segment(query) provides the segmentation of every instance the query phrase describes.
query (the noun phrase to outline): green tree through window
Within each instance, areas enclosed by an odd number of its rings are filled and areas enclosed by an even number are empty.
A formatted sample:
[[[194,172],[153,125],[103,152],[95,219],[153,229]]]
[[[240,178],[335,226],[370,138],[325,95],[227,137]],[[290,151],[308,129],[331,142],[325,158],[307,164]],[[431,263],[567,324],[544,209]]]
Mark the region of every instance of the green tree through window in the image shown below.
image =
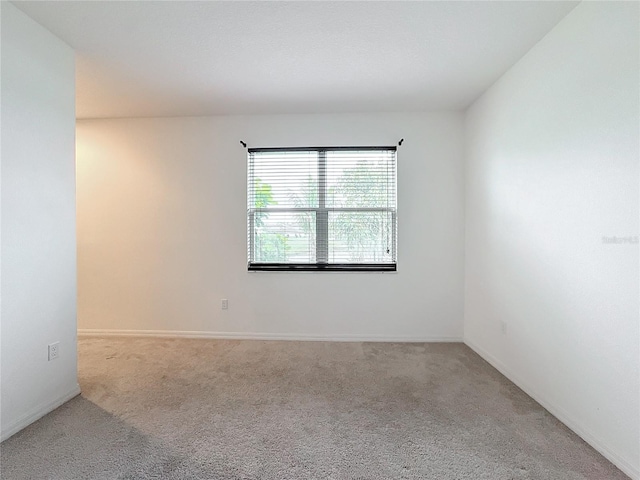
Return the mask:
[[[270,262],[287,261],[288,239],[285,235],[279,233],[272,233],[267,231],[263,231],[265,227],[265,221],[268,220],[269,213],[263,209],[276,205],[278,202],[273,199],[272,186],[267,184],[256,178],[253,191],[255,192],[254,199],[254,208],[258,209],[254,215],[254,224],[257,232],[256,237],[256,255],[261,261]]]

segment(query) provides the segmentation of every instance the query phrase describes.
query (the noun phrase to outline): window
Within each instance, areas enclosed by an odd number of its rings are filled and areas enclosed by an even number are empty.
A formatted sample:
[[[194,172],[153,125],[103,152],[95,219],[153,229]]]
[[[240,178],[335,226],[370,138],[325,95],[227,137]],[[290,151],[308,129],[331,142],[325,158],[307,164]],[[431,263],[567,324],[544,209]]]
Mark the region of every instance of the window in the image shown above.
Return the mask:
[[[396,271],[396,147],[338,147],[329,148],[278,149],[274,148],[249,149],[248,163],[248,270]]]

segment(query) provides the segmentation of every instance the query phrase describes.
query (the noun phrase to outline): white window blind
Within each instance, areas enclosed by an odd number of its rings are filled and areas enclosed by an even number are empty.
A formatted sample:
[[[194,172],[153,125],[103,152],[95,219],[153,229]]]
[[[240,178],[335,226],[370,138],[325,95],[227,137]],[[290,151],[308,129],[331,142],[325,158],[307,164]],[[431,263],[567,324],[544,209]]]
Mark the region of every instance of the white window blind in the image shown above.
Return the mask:
[[[396,267],[397,223],[396,200],[396,147],[330,147],[293,149],[248,149],[248,270],[330,270],[394,271]]]

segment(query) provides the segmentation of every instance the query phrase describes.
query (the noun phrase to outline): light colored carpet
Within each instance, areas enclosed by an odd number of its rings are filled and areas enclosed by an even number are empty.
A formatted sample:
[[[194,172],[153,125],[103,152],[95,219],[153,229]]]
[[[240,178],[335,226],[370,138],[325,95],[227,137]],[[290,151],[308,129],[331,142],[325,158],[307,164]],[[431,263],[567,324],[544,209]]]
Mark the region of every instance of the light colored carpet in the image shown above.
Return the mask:
[[[518,479],[593,480],[623,479],[627,477],[463,344],[411,344],[280,342],[112,338],[86,338],[79,341],[79,375],[83,394],[2,443],[2,479],[268,479],[355,479],[514,480]]]

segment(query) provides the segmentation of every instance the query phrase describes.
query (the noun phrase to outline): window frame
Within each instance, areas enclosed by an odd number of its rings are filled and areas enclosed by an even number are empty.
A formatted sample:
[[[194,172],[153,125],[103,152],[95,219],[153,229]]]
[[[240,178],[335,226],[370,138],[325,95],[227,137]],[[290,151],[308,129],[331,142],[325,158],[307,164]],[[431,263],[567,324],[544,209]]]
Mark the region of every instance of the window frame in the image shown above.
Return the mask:
[[[397,181],[398,177],[397,146],[340,146],[338,147],[277,147],[249,148],[247,158],[248,165],[247,176],[247,187],[249,191],[251,180],[255,178],[251,172],[251,154],[266,152],[318,152],[318,207],[300,207],[278,208],[266,207],[258,208],[247,206],[248,259],[247,266],[249,272],[270,271],[291,271],[308,272],[312,271],[329,272],[397,272]],[[394,193],[396,197],[392,207],[344,208],[326,207],[326,174],[327,168],[326,153],[336,151],[391,151],[395,152],[394,161]],[[328,217],[331,211],[336,212],[387,212],[391,214],[391,248],[393,261],[385,263],[328,263],[329,245]],[[316,263],[252,262],[252,250],[254,246],[255,230],[255,214],[262,212],[316,212]],[[318,241],[322,236],[326,241]],[[319,259],[326,260],[322,263]]]

